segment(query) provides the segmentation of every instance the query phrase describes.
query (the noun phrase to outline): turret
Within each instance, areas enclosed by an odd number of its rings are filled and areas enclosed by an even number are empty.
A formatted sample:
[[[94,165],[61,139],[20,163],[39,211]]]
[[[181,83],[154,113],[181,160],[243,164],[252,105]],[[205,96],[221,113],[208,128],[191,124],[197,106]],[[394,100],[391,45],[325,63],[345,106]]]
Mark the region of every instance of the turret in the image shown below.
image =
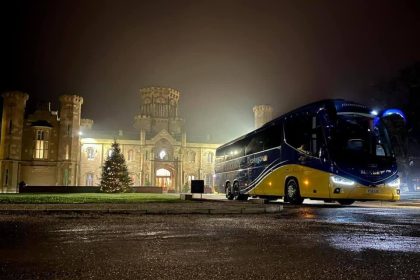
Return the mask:
[[[58,182],[61,181],[63,185],[75,185],[76,183],[77,163],[80,150],[80,136],[81,110],[81,106],[83,103],[83,98],[76,95],[64,95],[60,97],[60,110],[59,114],[60,118],[59,141],[59,153],[58,160],[66,162],[69,164],[63,166],[62,174],[59,174]]]
[[[0,159],[7,159],[20,160],[21,156],[22,145],[22,141],[23,121],[26,103],[29,97],[28,94],[18,91],[11,92],[7,92],[3,94],[3,109],[1,131],[1,138]]]
[[[0,178],[1,185],[0,192],[16,192],[19,165],[18,161],[21,160],[23,126],[25,107],[29,97],[28,94],[18,91],[13,91],[11,92],[7,92],[2,95],[3,99],[3,108],[1,128],[0,155]]]
[[[134,125],[136,129],[144,130],[148,138],[152,137],[164,129],[171,133],[172,137],[179,137],[184,129],[184,120],[178,116],[178,104],[180,96],[180,92],[174,89],[157,87],[140,88],[140,115],[135,116]]]
[[[271,106],[269,105],[258,105],[253,107],[254,117],[254,123],[255,129],[256,129],[262,126],[266,123],[272,120],[272,114],[273,110]]]
[[[169,88],[153,87],[149,87],[140,89],[140,116],[147,116],[157,118],[176,118],[178,115],[178,103],[180,95],[180,92],[174,89]]]

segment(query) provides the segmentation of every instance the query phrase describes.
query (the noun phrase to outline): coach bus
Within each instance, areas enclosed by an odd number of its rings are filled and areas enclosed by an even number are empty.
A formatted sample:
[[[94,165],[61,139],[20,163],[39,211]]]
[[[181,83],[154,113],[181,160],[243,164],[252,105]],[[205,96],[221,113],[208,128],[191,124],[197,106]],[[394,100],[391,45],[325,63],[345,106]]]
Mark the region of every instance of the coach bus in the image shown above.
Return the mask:
[[[364,105],[339,99],[321,101],[307,105],[279,117],[267,123],[260,128],[219,147],[216,151],[215,178],[215,186],[219,192],[224,192],[229,200],[245,200],[249,197],[258,197],[266,199],[275,199],[282,198],[292,204],[301,204],[305,198],[331,202],[336,201],[343,205],[351,205],[354,201],[381,200],[395,201],[400,199],[400,183],[397,171],[397,165],[386,123],[386,118],[391,115],[404,119],[403,113],[398,110],[389,111],[379,114]]]

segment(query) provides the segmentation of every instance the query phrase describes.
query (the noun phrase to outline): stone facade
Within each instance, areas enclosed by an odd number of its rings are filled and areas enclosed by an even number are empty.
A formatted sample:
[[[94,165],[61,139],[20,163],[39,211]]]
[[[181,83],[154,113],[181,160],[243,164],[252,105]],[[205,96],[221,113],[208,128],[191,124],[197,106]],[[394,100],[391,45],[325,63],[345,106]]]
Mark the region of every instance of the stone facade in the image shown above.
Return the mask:
[[[153,185],[162,187],[165,191],[182,192],[188,186],[191,179],[203,179],[207,187],[213,187],[213,182],[215,151],[219,144],[187,142],[184,120],[179,116],[178,107],[180,93],[174,89],[151,87],[140,90],[139,114],[134,117],[135,132],[105,133],[94,129],[93,120],[81,118],[81,107],[84,99],[76,95],[65,95],[60,97],[60,112],[53,111],[45,104],[24,120],[25,105],[29,95],[19,92],[3,93],[4,102],[0,154],[0,162],[2,186],[0,192],[15,192],[18,182],[23,181],[29,185],[95,186],[99,184],[103,163],[108,155],[112,143],[116,138],[125,157],[131,177],[135,186]]]

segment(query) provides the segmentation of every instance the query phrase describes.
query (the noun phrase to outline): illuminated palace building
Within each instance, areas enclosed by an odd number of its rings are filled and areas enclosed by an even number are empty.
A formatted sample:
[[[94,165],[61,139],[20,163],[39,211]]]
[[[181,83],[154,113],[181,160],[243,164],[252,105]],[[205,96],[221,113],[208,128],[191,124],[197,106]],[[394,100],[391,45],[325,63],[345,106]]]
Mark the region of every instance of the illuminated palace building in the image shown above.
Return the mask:
[[[23,181],[28,185],[57,186],[99,186],[101,174],[101,167],[109,154],[112,142],[116,139],[125,157],[129,172],[135,186],[160,186],[166,191],[181,191],[193,179],[203,179],[206,186],[212,187],[214,170],[215,150],[219,144],[211,144],[204,141],[188,142],[184,126],[184,120],[180,118],[178,108],[180,92],[169,88],[149,87],[140,90],[140,101],[139,114],[134,119],[135,132],[108,133],[104,131],[95,131],[92,120],[80,118],[83,98],[75,95],[64,95],[60,97],[60,111],[51,110],[49,104],[40,105],[33,113],[26,116],[25,109],[29,95],[18,91],[3,93],[3,109],[1,131],[0,160],[1,176],[1,192],[15,192],[19,183]]]

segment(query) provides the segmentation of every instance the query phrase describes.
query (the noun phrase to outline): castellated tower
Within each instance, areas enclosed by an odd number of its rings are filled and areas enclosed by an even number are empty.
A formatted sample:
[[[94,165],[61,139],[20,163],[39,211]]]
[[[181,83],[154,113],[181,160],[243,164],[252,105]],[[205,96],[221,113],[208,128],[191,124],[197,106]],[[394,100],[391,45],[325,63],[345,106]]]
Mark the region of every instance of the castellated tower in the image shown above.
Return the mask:
[[[272,120],[272,118],[273,108],[269,105],[257,105],[253,107],[254,117],[254,123],[255,129],[257,129],[262,126],[266,123]]]
[[[76,174],[78,174],[78,165],[80,149],[80,137],[79,135],[81,119],[81,106],[83,103],[83,98],[76,95],[64,95],[59,98],[60,104],[60,110],[59,114],[60,120],[58,160],[59,164],[57,182],[63,185],[76,185],[77,181]]]
[[[184,120],[179,117],[178,112],[178,104],[180,96],[180,92],[171,88],[151,87],[140,89],[140,114],[135,117],[135,127],[140,129],[141,133],[144,133],[146,138],[150,138],[152,137],[164,129],[170,133],[174,138],[179,139],[184,130]]]
[[[22,132],[24,115],[26,103],[29,97],[28,94],[17,91],[7,92],[3,94],[3,109],[1,129],[0,159],[1,183],[0,192],[15,192],[18,184],[17,179],[19,160],[21,160],[22,142]]]

